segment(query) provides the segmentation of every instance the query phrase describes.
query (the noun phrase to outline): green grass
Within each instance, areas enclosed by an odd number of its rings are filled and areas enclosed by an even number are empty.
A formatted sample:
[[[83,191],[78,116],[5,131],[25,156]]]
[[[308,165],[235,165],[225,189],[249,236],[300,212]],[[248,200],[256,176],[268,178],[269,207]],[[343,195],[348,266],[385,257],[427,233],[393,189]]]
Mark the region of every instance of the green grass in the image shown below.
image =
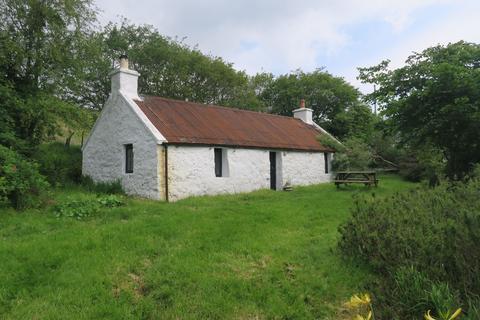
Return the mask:
[[[4,319],[201,319],[255,319],[259,318],[306,319],[332,319],[344,300],[358,291],[371,276],[365,268],[341,259],[336,249],[338,225],[347,220],[354,193],[374,193],[381,196],[414,186],[394,176],[382,176],[379,188],[352,186],[339,191],[331,184],[296,188],[291,192],[276,192],[264,190],[247,194],[193,198],[173,203],[128,199],[126,206],[102,211],[83,221],[70,218],[55,218],[51,208],[40,211],[33,210],[21,213],[9,211],[0,214],[0,318]],[[96,197],[77,188],[55,193],[56,201],[60,203],[73,199],[91,199]]]

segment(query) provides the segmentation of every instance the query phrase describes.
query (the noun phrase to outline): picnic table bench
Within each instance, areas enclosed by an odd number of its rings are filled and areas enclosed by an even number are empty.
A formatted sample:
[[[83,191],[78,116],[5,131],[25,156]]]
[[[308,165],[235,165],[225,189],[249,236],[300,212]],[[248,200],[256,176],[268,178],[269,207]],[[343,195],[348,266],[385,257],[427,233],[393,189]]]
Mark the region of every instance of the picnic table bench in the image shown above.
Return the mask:
[[[369,186],[373,185],[376,187],[379,181],[376,176],[376,171],[343,171],[338,173],[337,171],[334,182],[338,189],[341,184],[360,183]]]

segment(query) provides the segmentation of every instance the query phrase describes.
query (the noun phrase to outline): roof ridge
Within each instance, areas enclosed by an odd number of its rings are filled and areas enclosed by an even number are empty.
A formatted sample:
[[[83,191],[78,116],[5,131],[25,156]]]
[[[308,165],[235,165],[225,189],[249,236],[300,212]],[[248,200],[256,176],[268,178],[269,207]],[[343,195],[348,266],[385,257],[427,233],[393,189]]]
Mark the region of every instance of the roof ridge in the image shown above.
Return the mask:
[[[199,105],[204,107],[208,107],[228,110],[233,111],[247,112],[252,113],[265,115],[270,116],[279,117],[293,120],[297,121],[297,120],[302,122],[304,124],[309,125],[298,119],[291,116],[288,116],[257,111],[245,109],[241,109],[236,107],[231,107],[223,106],[212,104],[208,104],[199,102],[191,101],[187,101],[178,99],[168,98],[157,96],[147,95],[143,95],[143,97],[147,97],[161,99],[169,101],[177,102],[181,102],[187,104],[195,105]]]

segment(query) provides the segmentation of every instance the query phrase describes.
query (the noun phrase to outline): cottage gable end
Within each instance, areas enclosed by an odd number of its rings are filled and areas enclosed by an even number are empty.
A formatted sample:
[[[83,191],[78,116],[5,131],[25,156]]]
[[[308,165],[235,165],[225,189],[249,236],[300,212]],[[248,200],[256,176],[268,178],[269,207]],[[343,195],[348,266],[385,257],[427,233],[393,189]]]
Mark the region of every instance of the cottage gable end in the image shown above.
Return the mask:
[[[124,189],[128,193],[155,199],[160,198],[159,187],[157,145],[163,140],[160,133],[153,132],[132,105],[128,98],[120,93],[111,95],[96,123],[83,150],[82,170],[84,175],[90,176],[95,181],[109,182],[114,181],[120,181]],[[133,152],[133,173],[126,169],[126,151],[130,145]]]

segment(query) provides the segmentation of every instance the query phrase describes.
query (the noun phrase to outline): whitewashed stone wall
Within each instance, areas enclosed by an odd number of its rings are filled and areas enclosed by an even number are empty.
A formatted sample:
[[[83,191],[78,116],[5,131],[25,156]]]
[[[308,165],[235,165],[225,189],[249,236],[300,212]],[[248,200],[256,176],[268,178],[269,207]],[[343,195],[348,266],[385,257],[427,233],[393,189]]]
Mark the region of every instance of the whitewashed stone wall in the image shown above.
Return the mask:
[[[161,143],[164,139],[158,131],[152,129],[150,124],[132,100],[119,92],[112,95],[106,104],[83,150],[83,174],[89,176],[96,182],[103,182],[120,180],[123,188],[128,194],[155,199],[165,199],[165,187],[164,149]],[[215,177],[214,147],[198,146],[179,146],[169,145],[168,150],[168,178],[169,200],[173,201],[192,196],[247,192],[259,189],[270,188],[270,169],[269,150],[236,148],[223,148],[228,162],[222,165],[228,173],[226,177]],[[324,174],[324,153],[285,151],[277,151],[277,189],[281,189],[286,182],[295,185],[306,185],[331,181],[331,174]],[[134,173],[125,173],[125,144],[132,144],[134,153]]]
[[[259,189],[270,188],[270,169],[269,150],[234,148],[226,148],[228,164],[228,177],[215,177],[214,148],[202,146],[168,146],[169,199],[173,201],[192,196],[247,192]],[[287,180],[293,185],[306,185],[330,181],[332,175],[324,173],[324,153],[293,152],[289,151],[278,151],[277,156],[277,186],[280,190]]]
[[[129,194],[155,199],[160,199],[159,181],[162,177],[159,173],[157,142],[152,134],[139,117],[134,109],[137,105],[132,105],[133,101],[129,102],[120,92],[112,95],[106,104],[83,150],[83,159],[82,168],[83,174],[89,176],[96,182],[102,182],[120,180],[125,191]],[[134,168],[133,173],[125,173],[125,144],[133,144],[134,160]]]
[[[226,148],[228,165],[228,177],[215,177],[214,147],[196,146],[168,146],[168,153],[169,187],[169,199],[173,201],[190,196],[197,196],[211,194],[237,193],[250,191],[265,188],[269,188],[270,183],[269,164],[269,152],[264,150],[259,150],[237,149]]]
[[[283,179],[284,183],[288,182],[292,185],[306,185],[322,183],[331,181],[333,175],[325,173],[324,153],[314,152],[282,152],[282,163]],[[329,168],[331,163],[331,155],[329,155]]]

